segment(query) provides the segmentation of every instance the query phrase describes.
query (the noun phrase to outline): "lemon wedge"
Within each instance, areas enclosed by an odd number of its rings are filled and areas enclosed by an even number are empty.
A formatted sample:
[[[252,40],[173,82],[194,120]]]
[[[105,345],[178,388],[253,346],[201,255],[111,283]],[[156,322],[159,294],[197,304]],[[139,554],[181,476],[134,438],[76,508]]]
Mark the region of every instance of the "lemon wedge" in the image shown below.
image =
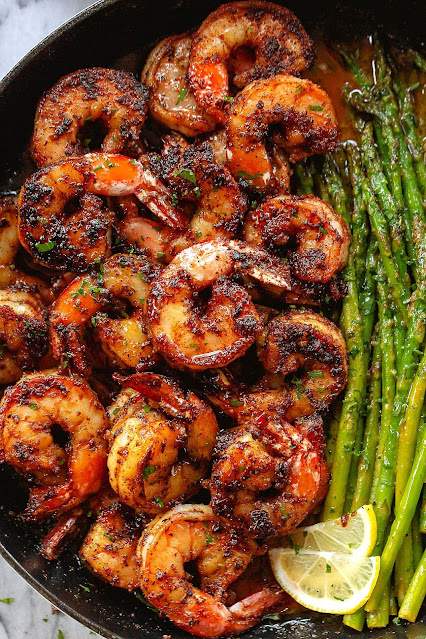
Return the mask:
[[[375,544],[377,533],[376,520],[372,506],[364,506],[353,513],[332,521],[325,522],[299,529],[283,540],[283,547],[271,549],[269,555],[272,568],[278,582],[298,603],[311,610],[334,614],[348,614],[356,611],[367,601],[377,581],[380,565],[380,557],[368,557]]]

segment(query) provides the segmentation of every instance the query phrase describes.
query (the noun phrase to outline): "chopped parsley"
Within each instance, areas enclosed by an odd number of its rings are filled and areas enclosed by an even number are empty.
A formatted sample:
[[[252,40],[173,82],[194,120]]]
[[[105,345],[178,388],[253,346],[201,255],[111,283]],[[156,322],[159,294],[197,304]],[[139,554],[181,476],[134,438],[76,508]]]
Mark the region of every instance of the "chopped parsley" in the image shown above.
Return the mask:
[[[233,407],[238,407],[243,405],[243,402],[237,399],[234,399],[230,400],[230,405]]]
[[[309,110],[313,111],[317,111],[320,112],[324,110],[324,109],[325,108],[320,105],[316,104],[314,105],[310,105],[308,106]]]
[[[154,499],[155,502],[162,508],[164,507],[164,503],[163,499],[159,496],[155,496]]]
[[[251,174],[242,170],[241,170],[237,172],[238,176],[247,181],[250,181],[258,179],[262,177],[263,177],[263,173],[261,173]]]
[[[188,89],[186,88],[182,88],[179,93],[176,101],[176,105],[183,101],[188,92]]]
[[[151,406],[149,404],[145,404],[147,405],[144,405],[143,409],[145,413],[149,413],[151,409]]]
[[[331,566],[328,564],[326,564],[326,573],[329,573],[327,574],[331,573]]]
[[[157,470],[157,466],[151,465],[146,465],[143,470],[143,475],[144,479],[146,479],[153,473]]]
[[[175,177],[179,176],[188,181],[194,184],[196,184],[196,177],[192,170],[188,169],[182,168],[175,173]]]
[[[38,252],[41,253],[47,252],[51,250],[56,246],[56,242],[54,241],[48,241],[50,242],[42,243],[37,243],[36,246]]]
[[[14,597],[8,597],[10,598],[6,598],[0,599],[1,604],[2,603],[4,603],[8,605],[12,604],[14,601]]]

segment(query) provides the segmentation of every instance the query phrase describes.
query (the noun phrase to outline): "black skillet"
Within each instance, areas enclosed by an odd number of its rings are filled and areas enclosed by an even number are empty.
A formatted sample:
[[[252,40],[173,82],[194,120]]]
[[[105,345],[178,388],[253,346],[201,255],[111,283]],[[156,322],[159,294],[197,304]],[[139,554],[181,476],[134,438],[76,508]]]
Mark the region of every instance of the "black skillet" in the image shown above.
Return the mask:
[[[0,192],[19,188],[25,175],[33,170],[26,150],[31,131],[36,104],[43,91],[51,86],[61,75],[82,67],[97,66],[124,68],[139,74],[145,57],[153,43],[164,36],[185,31],[197,25],[213,9],[222,2],[214,0],[106,0],[94,5],[61,27],[29,53],[0,83],[0,119],[1,125],[0,154]],[[40,557],[37,551],[38,536],[31,528],[23,524],[17,516],[25,505],[26,493],[8,468],[0,466],[0,553],[33,587],[59,608],[90,628],[111,639],[163,639],[164,635],[171,635],[173,639],[190,637],[153,612],[133,595],[104,584],[93,577],[79,565],[72,550],[67,551],[60,560],[50,563]],[[416,46],[423,36],[422,0],[340,1],[334,0],[284,0],[284,4],[295,11],[310,32],[323,23],[326,32],[335,38],[360,37],[377,27]],[[408,627],[393,625],[387,629],[357,633],[342,626],[340,618],[306,613],[285,617],[280,621],[268,620],[241,635],[245,639],[275,638],[324,639],[372,636],[376,639],[426,639],[426,610],[416,624]]]

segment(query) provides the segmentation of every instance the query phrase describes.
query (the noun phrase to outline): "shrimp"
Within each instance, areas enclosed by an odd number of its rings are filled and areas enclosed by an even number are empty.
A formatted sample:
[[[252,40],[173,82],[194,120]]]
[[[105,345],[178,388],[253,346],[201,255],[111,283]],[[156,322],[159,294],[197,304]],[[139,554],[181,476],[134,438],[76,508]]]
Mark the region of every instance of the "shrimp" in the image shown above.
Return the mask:
[[[286,384],[286,392],[290,394],[291,400],[290,405],[286,412],[286,419],[292,422],[295,418],[306,416],[317,410],[324,411],[346,385],[348,371],[346,343],[338,327],[324,317],[309,311],[291,311],[273,319],[268,325],[258,348],[259,359],[268,372],[288,375],[303,369],[300,378],[293,377],[290,383]]]
[[[234,237],[247,209],[247,199],[235,181],[228,169],[220,166],[215,162],[212,150],[208,142],[189,144],[180,136],[168,136],[158,168],[162,177],[177,195],[179,199],[192,201],[196,203],[196,210],[190,221],[188,231],[191,235],[190,242],[203,241],[213,239],[217,237],[228,238]]]
[[[156,514],[190,497],[198,491],[201,479],[207,476],[218,429],[218,425],[212,409],[192,392],[184,393],[172,379],[150,373],[143,373],[123,380],[123,384],[137,390],[137,394],[132,394],[122,406],[116,405],[112,412],[112,425],[110,431],[110,451],[108,457],[109,480],[112,487],[119,496],[121,501],[139,512]]]
[[[142,72],[141,80],[152,90],[149,102],[149,111],[152,117],[160,123],[189,137],[212,131],[215,127],[216,123],[197,103],[189,89],[186,78],[192,39],[188,34],[166,37],[157,44],[148,57]]]
[[[210,506],[186,504],[174,508],[163,515],[159,516],[147,526],[138,544],[137,553],[140,564],[140,584],[145,597],[178,627],[199,637],[215,637],[239,633],[259,622],[263,615],[279,610],[285,606],[286,596],[277,586],[267,586],[228,607],[222,601],[217,591],[211,594],[211,574],[215,575],[215,582],[221,576],[220,588],[224,589],[244,571],[256,551],[254,542],[227,528],[214,514]],[[184,566],[189,562],[194,562],[200,577],[200,587],[193,585]]]
[[[325,460],[321,417],[310,417],[311,427],[320,431],[320,436],[308,438],[294,425],[287,423],[276,414],[264,414],[239,427],[222,432],[217,442],[210,484],[212,509],[217,516],[226,517],[235,527],[241,527],[257,537],[261,537],[292,532],[307,516],[325,495],[328,481],[328,472]]]
[[[31,145],[31,151],[35,162],[40,167],[57,162],[69,156],[81,156],[94,146],[88,136],[100,137],[100,150],[109,153],[122,153],[137,157],[142,151],[140,136],[142,126],[146,118],[149,91],[145,85],[138,83],[132,74],[121,70],[99,68],[95,67],[76,71],[61,78],[40,100],[36,112],[34,130]]]
[[[130,518],[121,504],[117,502],[102,511],[85,537],[79,552],[79,557],[94,574],[114,586],[132,591],[139,587],[139,572],[137,564],[136,550],[140,535],[140,530],[136,523]]]
[[[242,177],[252,189],[276,194],[288,187],[288,170],[283,171],[269,155],[264,140],[270,125],[281,125],[280,136],[276,135],[275,139],[289,157],[290,162],[296,162],[311,155],[335,150],[340,134],[336,114],[330,99],[323,89],[306,79],[301,79],[288,75],[279,74],[272,77],[255,81],[244,88],[235,98],[228,116],[226,128],[228,140],[227,155],[228,165],[233,175]]]
[[[340,215],[324,201],[314,196],[290,196],[282,195],[268,200],[261,207],[250,213],[245,223],[244,238],[248,243],[268,249],[287,245],[290,238],[294,238],[297,244],[296,250],[288,253],[292,275],[298,279],[310,282],[327,282],[346,265],[349,253],[350,237],[346,223]]]
[[[195,370],[224,366],[241,356],[254,342],[261,326],[257,312],[252,301],[243,287],[229,279],[231,275],[242,271],[260,280],[271,280],[284,288],[288,287],[286,264],[274,260],[264,251],[233,240],[215,240],[195,245],[179,253],[153,283],[146,304],[146,315],[154,347],[174,367]],[[202,292],[211,286],[211,298],[203,305]]]
[[[237,72],[233,78],[233,84],[240,89],[252,81],[280,73],[298,74],[312,64],[314,56],[313,43],[294,13],[284,7],[268,2],[250,0],[246,2],[234,2],[223,5],[209,15],[194,35],[188,70],[189,85],[198,103],[218,122],[225,123],[228,109],[231,101],[228,73],[229,61],[233,51],[243,46],[254,49],[254,65],[242,65],[240,74],[238,64],[233,67]]]
[[[145,258],[124,254],[115,254],[102,266],[102,270],[97,277],[89,275],[79,277],[72,281],[53,304],[50,317],[52,347],[54,356],[72,371],[86,376],[91,370],[82,341],[82,332],[89,324],[94,330],[94,336],[113,365],[124,369],[153,364],[153,350],[146,331],[143,310],[149,291],[149,282],[155,275],[157,270],[151,266]],[[131,306],[130,316],[125,307],[111,305],[111,301],[118,298]],[[103,313],[98,313],[103,307],[122,317],[111,317]],[[99,360],[99,353],[95,357]]]
[[[105,435],[108,424],[106,413],[91,388],[80,379],[68,377],[52,372],[32,374],[24,378],[14,386],[7,389],[0,405],[0,423],[5,461],[20,472],[33,478],[39,486],[31,488],[28,505],[23,514],[24,519],[29,522],[37,522],[51,516],[59,516],[81,503],[90,495],[98,491],[106,475],[106,440]],[[70,439],[66,444],[56,443],[55,438],[61,442],[67,435]],[[57,437],[56,430],[59,425],[64,435]]]
[[[34,174],[25,182],[19,197],[19,213],[18,228],[20,241],[36,262],[61,270],[80,272],[87,271],[91,264],[109,254],[111,241],[112,212],[106,208],[99,195],[120,196],[134,193],[153,213],[180,229],[186,223],[169,202],[169,196],[165,186],[137,161],[122,155],[90,153],[83,157],[66,160],[40,170]]]
[[[14,260],[20,246],[17,230],[17,208],[13,198],[0,198],[0,269],[14,264]]]
[[[139,249],[145,255],[150,259],[162,263],[169,263],[178,253],[191,245],[195,240],[190,233],[176,230],[162,224],[155,220],[149,219],[140,215],[137,204],[133,201],[128,201],[119,205],[123,215],[118,224],[119,231],[124,241]]]
[[[20,379],[24,370],[30,370],[35,368],[42,357],[46,354],[48,347],[48,329],[43,310],[41,305],[35,297],[27,293],[5,290],[0,292],[0,384],[7,384],[13,383]]]

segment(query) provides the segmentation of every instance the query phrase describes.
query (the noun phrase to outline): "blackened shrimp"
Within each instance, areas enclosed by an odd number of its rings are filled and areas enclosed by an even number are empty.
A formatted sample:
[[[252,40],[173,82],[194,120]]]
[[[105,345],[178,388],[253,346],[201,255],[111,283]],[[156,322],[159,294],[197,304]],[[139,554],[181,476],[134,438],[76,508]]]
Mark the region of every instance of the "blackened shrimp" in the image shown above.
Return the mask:
[[[248,68],[243,64],[243,71],[235,73],[232,83],[240,89],[253,80],[281,73],[297,74],[310,66],[313,61],[314,53],[313,44],[297,17],[289,9],[272,3],[255,0],[244,2],[234,2],[223,5],[209,15],[194,35],[188,71],[189,85],[193,92],[198,103],[214,118],[221,123],[225,123],[227,110],[231,101],[228,73],[232,52],[242,46],[253,50],[253,63]]]
[[[0,268],[5,267],[14,266],[14,260],[20,246],[17,230],[17,208],[13,199],[9,198],[0,198]]]
[[[288,170],[284,170],[270,155],[265,144],[265,139],[271,125],[279,125],[279,134],[275,132],[274,139],[289,157],[290,162],[296,162],[311,155],[334,150],[340,135],[336,114],[330,99],[323,89],[306,79],[301,79],[288,75],[280,74],[269,78],[257,80],[244,88],[234,99],[227,121],[228,146],[227,150],[228,166],[233,174],[246,180],[251,188],[272,193],[282,192],[288,185]]]
[[[33,523],[54,515],[58,516],[84,501],[88,496],[97,492],[106,476],[107,445],[105,435],[108,424],[106,413],[91,388],[79,379],[52,373],[35,373],[24,378],[14,386],[8,388],[0,404],[0,428],[3,447],[4,460],[20,472],[33,478],[39,486],[31,488],[28,505],[22,516],[28,521]],[[55,441],[55,431],[59,426],[63,434],[62,439],[68,436],[69,440],[64,445]]]
[[[42,357],[46,354],[48,347],[48,329],[42,306],[36,297],[28,293],[5,290],[0,292],[0,384],[8,384],[13,383],[20,379],[23,371],[34,369]]]
[[[120,407],[120,401],[110,413],[112,420],[110,435],[110,451],[108,457],[109,481],[123,503],[141,512],[156,514],[176,503],[181,502],[195,494],[199,488],[201,479],[206,477],[210,469],[211,457],[217,434],[218,425],[212,409],[192,392],[184,393],[176,382],[168,378],[150,373],[142,373],[123,380],[124,385],[137,390],[137,394],[124,395],[125,403]]]
[[[118,501],[101,512],[85,537],[79,552],[80,558],[94,574],[114,586],[132,591],[139,587],[139,572],[137,564],[136,550],[140,535],[140,529]]]
[[[79,277],[72,281],[55,302],[52,308],[50,318],[52,347],[54,356],[72,371],[85,376],[90,372],[91,365],[88,360],[83,338],[83,332],[89,325],[93,330],[94,336],[111,363],[120,369],[136,368],[152,362],[153,350],[146,331],[143,309],[149,292],[149,282],[156,272],[145,258],[124,254],[116,254],[107,260],[98,276],[88,275]],[[130,308],[119,306],[119,302],[129,304]],[[98,355],[94,358],[97,364],[102,363]],[[115,317],[110,317],[106,311],[111,311]]]
[[[168,137],[158,167],[161,177],[169,186],[178,198],[195,203],[195,211],[189,223],[188,231],[190,243],[218,238],[233,238],[247,209],[247,199],[227,168],[219,165],[215,161],[211,147],[208,142],[188,144],[182,136],[174,135]]]
[[[148,601],[180,628],[200,637],[214,637],[236,634],[255,625],[264,615],[281,610],[286,604],[285,593],[277,587],[259,585],[259,590],[228,607],[226,603],[226,590],[245,570],[256,551],[256,544],[223,524],[214,514],[210,506],[194,504],[185,504],[172,509],[149,524],[141,537],[137,551],[140,564],[140,586]],[[200,579],[200,587],[195,586],[189,580],[184,565],[192,561]]]
[[[149,105],[149,111],[152,117],[164,125],[185,135],[191,137],[214,130],[216,123],[197,103],[188,86],[187,79],[187,72],[192,40],[188,34],[166,37],[153,49],[148,58],[143,69],[141,79],[151,90]]]
[[[113,215],[99,196],[118,196],[134,194],[154,213],[174,225],[184,224],[164,194],[166,188],[138,161],[121,155],[92,153],[80,158],[65,160],[36,172],[25,183],[19,196],[19,218],[18,225],[20,241],[36,262],[55,268],[75,272],[85,272],[94,261],[108,255],[110,250]]]
[[[288,382],[287,391],[291,398],[290,405],[286,412],[286,419],[292,421],[296,418],[308,415],[317,410],[324,411],[345,386],[348,372],[346,343],[341,333],[335,324],[318,314],[308,311],[291,311],[273,319],[268,325],[258,350],[259,359],[267,371],[286,375],[295,374]]]
[[[314,196],[288,196],[282,195],[268,200],[261,207],[250,213],[245,223],[245,239],[248,243],[268,249],[276,247],[286,246],[291,238],[295,240],[297,247],[295,251],[288,251],[288,257],[292,275],[298,279],[311,282],[327,282],[345,266],[348,258],[350,239],[348,228],[342,217],[326,202]]]
[[[310,417],[311,426],[319,431],[319,437],[306,437],[296,425],[289,424],[275,414],[264,414],[239,427],[222,432],[215,449],[215,457],[210,484],[213,511],[219,516],[226,517],[235,527],[242,527],[256,537],[263,537],[291,532],[304,520],[326,493],[328,476],[322,441],[322,419]]]
[[[50,90],[45,93],[38,104],[31,147],[33,158],[39,167],[51,164],[69,156],[79,156],[96,147],[94,137],[99,137],[100,149],[105,152],[137,156],[142,150],[140,135],[146,116],[149,92],[146,86],[137,82],[133,75],[125,71],[95,67],[76,71],[60,79]]]
[[[173,260],[153,283],[146,304],[146,314],[154,346],[174,367],[198,370],[224,366],[239,357],[253,344],[261,326],[255,306],[244,288],[229,278],[235,273],[244,272],[257,279],[272,281],[286,289],[288,285],[286,266],[262,250],[234,240],[225,241],[215,240],[195,245],[183,251]],[[204,304],[202,291],[211,288],[211,297]]]

